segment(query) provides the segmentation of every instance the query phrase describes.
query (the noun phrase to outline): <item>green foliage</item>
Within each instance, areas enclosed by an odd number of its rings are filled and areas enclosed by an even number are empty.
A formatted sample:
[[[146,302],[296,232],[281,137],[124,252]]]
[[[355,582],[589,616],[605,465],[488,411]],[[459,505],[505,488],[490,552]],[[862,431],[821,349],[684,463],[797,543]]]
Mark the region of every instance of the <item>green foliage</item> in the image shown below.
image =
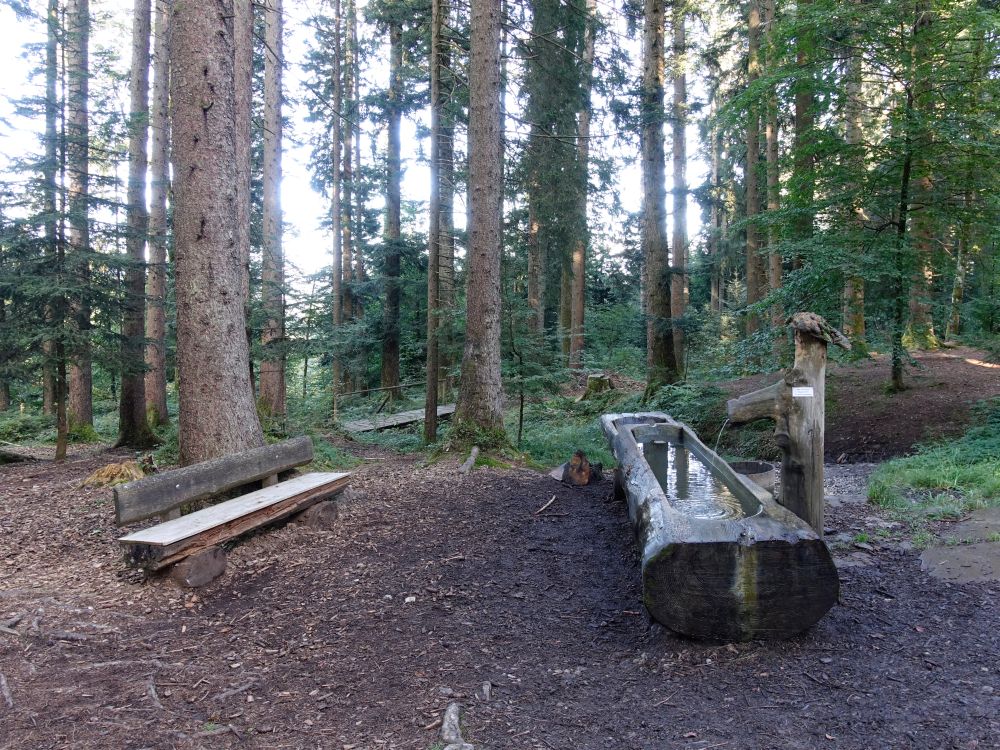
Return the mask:
[[[524,430],[520,450],[533,462],[541,467],[550,468],[568,461],[576,450],[582,450],[591,462],[602,462],[607,467],[615,464],[600,428],[597,416],[607,410],[621,394],[606,392],[591,400],[578,402],[568,397],[558,397],[539,403],[534,403],[526,408]],[[516,419],[516,414],[508,413],[508,426]]]
[[[49,433],[54,434],[55,420],[53,416],[29,412],[21,413],[15,410],[0,413],[0,441],[12,443],[31,443],[40,441]]]
[[[157,466],[173,466],[179,464],[180,459],[178,430],[176,422],[172,422],[171,424],[157,431],[157,435],[161,441],[159,447],[153,452],[154,460]]]
[[[884,463],[872,476],[867,493],[870,501],[917,525],[928,519],[958,517],[972,509],[1000,505],[1000,399],[994,399],[977,406],[979,424],[969,429],[962,438],[921,446],[915,455]]]

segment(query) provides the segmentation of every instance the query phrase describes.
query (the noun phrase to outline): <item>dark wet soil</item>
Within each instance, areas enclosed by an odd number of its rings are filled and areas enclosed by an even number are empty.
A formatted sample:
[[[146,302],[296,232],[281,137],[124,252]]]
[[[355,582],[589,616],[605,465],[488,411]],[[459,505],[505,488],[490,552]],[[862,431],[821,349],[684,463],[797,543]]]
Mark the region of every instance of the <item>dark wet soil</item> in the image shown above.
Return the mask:
[[[831,468],[830,536],[840,535],[842,601],[812,630],[784,643],[718,644],[684,640],[649,622],[641,604],[636,553],[624,506],[611,499],[611,482],[573,490],[533,471],[480,469],[462,477],[451,460],[424,469],[413,459],[374,452],[353,481],[358,494],[344,502],[338,528],[321,533],[293,524],[253,537],[232,549],[227,575],[193,595],[160,578],[145,580],[119,563],[109,490],[77,489],[80,479],[117,456],[83,456],[73,463],[0,466],[0,675],[0,748],[432,748],[442,711],[451,700],[464,704],[464,737],[478,748],[560,750],[697,748],[981,748],[1000,747],[1000,583],[950,584],[932,581],[921,569],[917,551],[869,544],[862,564],[850,564],[854,529],[871,528],[881,518],[858,494],[864,480]]]

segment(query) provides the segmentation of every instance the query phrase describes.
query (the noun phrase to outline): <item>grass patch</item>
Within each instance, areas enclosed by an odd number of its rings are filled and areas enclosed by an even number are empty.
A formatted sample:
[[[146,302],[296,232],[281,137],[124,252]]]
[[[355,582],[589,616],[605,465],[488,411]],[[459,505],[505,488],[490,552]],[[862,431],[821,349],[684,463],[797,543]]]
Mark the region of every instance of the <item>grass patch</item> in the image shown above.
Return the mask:
[[[311,435],[314,448],[314,457],[311,465],[311,469],[322,471],[341,471],[350,469],[362,462],[317,435]]]
[[[915,455],[885,463],[871,476],[867,495],[871,502],[888,510],[891,515],[910,524],[911,529],[920,529],[929,521],[959,517],[979,508],[1000,506],[1000,398],[977,405],[975,412],[977,423],[958,439],[920,446]]]

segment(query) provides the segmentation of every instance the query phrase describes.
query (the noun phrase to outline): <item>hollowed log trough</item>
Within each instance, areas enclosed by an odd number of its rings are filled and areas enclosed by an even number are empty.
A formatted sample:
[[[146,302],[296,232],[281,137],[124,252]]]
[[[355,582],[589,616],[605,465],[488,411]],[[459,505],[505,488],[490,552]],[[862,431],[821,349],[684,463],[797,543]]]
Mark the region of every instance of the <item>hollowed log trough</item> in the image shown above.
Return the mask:
[[[702,443],[690,428],[662,413],[604,414],[601,425],[618,461],[615,490],[626,498],[640,548],[645,605],[653,618],[673,630],[690,636],[731,641],[788,638],[812,626],[831,608],[839,596],[839,578],[827,546],[807,523],[774,501],[772,494],[734,471],[724,460]],[[702,504],[692,508],[693,485],[697,482]]]

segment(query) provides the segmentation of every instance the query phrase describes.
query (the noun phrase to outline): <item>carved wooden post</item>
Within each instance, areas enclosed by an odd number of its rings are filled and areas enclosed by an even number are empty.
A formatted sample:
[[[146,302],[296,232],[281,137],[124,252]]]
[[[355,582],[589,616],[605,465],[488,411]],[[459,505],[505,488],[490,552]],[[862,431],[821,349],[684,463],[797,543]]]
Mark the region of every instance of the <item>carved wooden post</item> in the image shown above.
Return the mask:
[[[814,313],[797,313],[788,320],[794,331],[795,345],[795,365],[786,372],[782,381],[728,402],[728,417],[734,424],[768,417],[776,421],[775,435],[782,452],[780,503],[811,525],[821,538],[824,525],[824,443],[825,417],[825,374],[828,344],[834,344],[850,350],[849,340]]]

